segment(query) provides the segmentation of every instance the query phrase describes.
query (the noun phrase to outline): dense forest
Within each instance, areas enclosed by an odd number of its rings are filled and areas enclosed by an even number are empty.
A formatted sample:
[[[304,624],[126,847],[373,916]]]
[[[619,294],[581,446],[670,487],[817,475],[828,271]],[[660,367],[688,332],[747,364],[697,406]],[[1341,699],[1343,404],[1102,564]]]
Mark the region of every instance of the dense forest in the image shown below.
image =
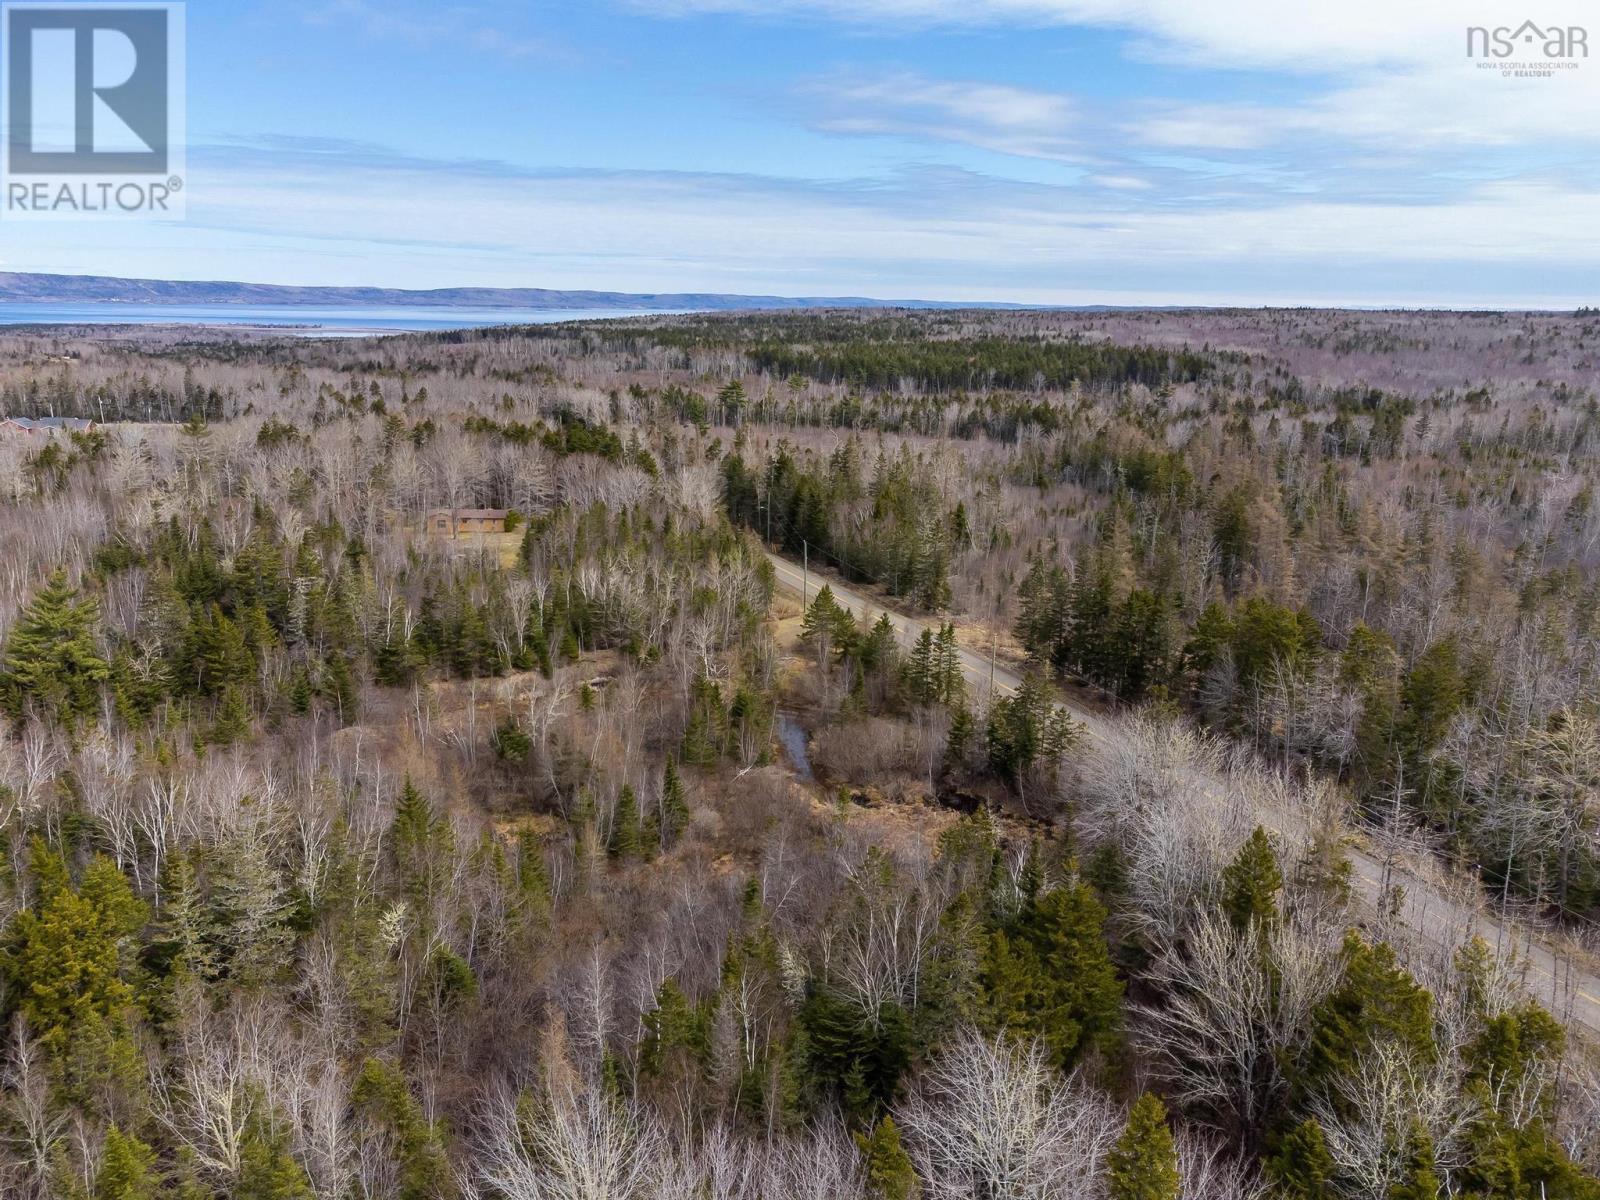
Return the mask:
[[[0,432],[0,1190],[30,1200],[1255,1200],[1600,1200],[1600,574],[1598,320],[1592,315],[1220,311],[739,313],[333,341],[235,332],[43,330],[0,337],[0,411],[94,419],[87,433]],[[493,532],[441,534],[430,513],[495,509]],[[804,596],[781,584],[771,554],[802,564]]]

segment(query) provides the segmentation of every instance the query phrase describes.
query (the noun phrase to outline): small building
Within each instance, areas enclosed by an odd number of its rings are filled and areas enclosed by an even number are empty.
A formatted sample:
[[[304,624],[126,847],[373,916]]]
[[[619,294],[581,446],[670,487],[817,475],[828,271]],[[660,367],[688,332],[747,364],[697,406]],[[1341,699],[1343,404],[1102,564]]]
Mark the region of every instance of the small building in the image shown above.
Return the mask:
[[[426,519],[426,527],[429,532],[439,536],[454,537],[465,534],[505,533],[508,509],[469,508],[453,509],[439,509],[429,512]]]
[[[95,428],[95,422],[89,419],[72,417],[44,417],[38,418],[16,417],[0,418],[0,434],[11,436],[52,436],[57,433],[89,433]]]

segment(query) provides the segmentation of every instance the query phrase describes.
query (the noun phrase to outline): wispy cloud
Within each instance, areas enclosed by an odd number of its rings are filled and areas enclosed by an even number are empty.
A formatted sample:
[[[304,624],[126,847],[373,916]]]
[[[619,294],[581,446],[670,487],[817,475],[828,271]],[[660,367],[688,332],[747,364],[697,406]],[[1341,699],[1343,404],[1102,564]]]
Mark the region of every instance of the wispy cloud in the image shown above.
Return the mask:
[[[1303,98],[1271,102],[1229,103],[1175,101],[1156,105],[1128,126],[1138,139],[1153,144],[1247,150],[1311,136],[1347,143],[1465,146],[1512,145],[1529,139],[1600,140],[1600,62],[1583,61],[1553,78],[1509,78],[1466,55],[1468,25],[1493,25],[1530,15],[1456,0],[1368,0],[1290,5],[1275,0],[965,0],[733,0],[638,0],[655,13],[731,13],[758,20],[807,19],[889,30],[975,25],[1095,28],[1121,35],[1125,57],[1192,69],[1256,72],[1297,82]],[[1541,0],[1537,15],[1544,25],[1593,27],[1592,0]]]
[[[813,128],[835,134],[905,137],[960,144],[1003,154],[1071,162],[1081,157],[1081,149],[1074,139],[1075,107],[1067,96],[992,83],[936,80],[909,71],[870,75],[852,71],[809,81],[799,88],[800,95],[819,110],[810,122]]]
[[[353,159],[316,146],[195,149],[190,162],[196,185],[184,247],[204,247],[212,236],[263,247],[260,264],[242,260],[237,274],[279,280],[284,246],[312,247],[302,257],[332,261],[328,281],[350,281],[355,263],[363,281],[424,285],[463,282],[665,290],[717,290],[1079,302],[1102,299],[1283,302],[1552,303],[1583,294],[1600,265],[1591,223],[1600,192],[1557,180],[1464,187],[1451,199],[1421,205],[1307,198],[1263,205],[1244,198],[1187,208],[1120,204],[1121,188],[1020,183],[948,168],[826,180],[752,174],[503,168],[464,174],[458,164],[366,149]]]

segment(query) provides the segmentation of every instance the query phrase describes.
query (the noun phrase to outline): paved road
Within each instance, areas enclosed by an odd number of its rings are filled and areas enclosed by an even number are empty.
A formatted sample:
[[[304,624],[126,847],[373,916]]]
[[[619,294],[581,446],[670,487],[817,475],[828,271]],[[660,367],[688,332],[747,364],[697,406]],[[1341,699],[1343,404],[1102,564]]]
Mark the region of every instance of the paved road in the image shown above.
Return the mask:
[[[1445,896],[1431,882],[1401,867],[1390,867],[1387,880],[1404,888],[1400,919],[1429,942],[1447,950],[1475,932],[1491,946],[1515,946],[1524,966],[1524,985],[1528,993],[1564,1019],[1594,1035],[1600,1035],[1600,976],[1572,963],[1567,957],[1532,938],[1524,927],[1503,926],[1492,917]],[[830,587],[837,602],[862,620],[875,621],[886,612],[903,646],[913,644],[928,624],[893,610],[831,578],[822,578],[792,561],[768,552],[780,588],[797,596],[804,590],[813,599],[823,582]],[[1022,685],[1020,676],[1004,663],[993,663],[986,655],[961,648],[962,670],[974,695],[986,696],[992,680],[994,691],[1006,696]],[[1382,861],[1356,846],[1349,849],[1353,888],[1364,903],[1375,911],[1384,891],[1385,867]],[[1063,705],[1096,741],[1109,741],[1116,733],[1107,718],[1067,702]],[[1273,824],[1277,814],[1262,814],[1265,823]]]

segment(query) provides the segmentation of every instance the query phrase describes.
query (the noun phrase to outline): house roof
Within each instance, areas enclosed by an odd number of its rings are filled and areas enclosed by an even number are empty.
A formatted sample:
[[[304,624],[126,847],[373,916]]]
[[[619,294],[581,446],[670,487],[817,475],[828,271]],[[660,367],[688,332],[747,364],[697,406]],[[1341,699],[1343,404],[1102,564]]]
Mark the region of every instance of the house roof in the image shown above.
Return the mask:
[[[457,519],[506,519],[509,510],[494,508],[463,508],[461,509],[436,509],[429,512],[429,517],[452,516]]]

